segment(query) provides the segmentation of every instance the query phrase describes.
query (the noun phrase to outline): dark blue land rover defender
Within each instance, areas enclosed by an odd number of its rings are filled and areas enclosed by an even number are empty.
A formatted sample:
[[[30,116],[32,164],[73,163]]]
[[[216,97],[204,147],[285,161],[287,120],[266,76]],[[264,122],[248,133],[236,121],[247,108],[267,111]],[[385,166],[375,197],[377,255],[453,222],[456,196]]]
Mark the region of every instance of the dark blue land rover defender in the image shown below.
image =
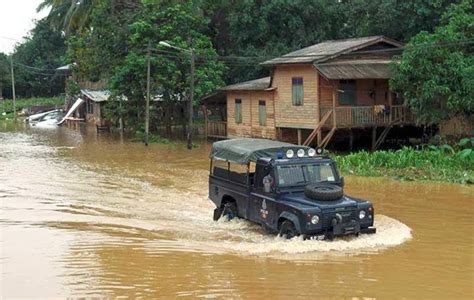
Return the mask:
[[[343,193],[344,179],[338,173],[335,162],[329,157],[321,155],[323,150],[263,139],[231,139],[214,143],[210,155],[211,161],[209,183],[209,198],[215,203],[214,220],[224,217],[230,220],[235,217],[243,218],[262,225],[268,230],[287,238],[302,235],[306,238],[323,239],[331,239],[337,236],[368,234],[375,233],[374,222],[374,209],[369,201],[349,197]]]

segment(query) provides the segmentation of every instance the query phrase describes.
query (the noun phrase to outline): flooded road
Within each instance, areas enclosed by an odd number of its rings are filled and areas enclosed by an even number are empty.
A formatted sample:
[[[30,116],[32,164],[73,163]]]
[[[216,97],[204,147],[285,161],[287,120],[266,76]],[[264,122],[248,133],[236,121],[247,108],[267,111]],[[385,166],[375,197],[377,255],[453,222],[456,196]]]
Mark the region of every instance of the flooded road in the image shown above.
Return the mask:
[[[125,142],[118,137],[105,134],[98,136],[93,130],[80,132],[64,128],[48,130],[16,128],[0,123],[0,254],[1,270],[0,297],[63,297],[100,296],[142,298],[162,297],[305,298],[326,297],[413,298],[449,298],[466,299],[474,297],[474,220],[474,187],[450,184],[401,182],[383,178],[346,177],[346,192],[351,195],[372,200],[376,209],[377,235],[333,241],[282,240],[245,221],[212,222],[213,205],[207,198],[208,153],[210,145],[203,145],[189,153],[182,144],[145,146]]]

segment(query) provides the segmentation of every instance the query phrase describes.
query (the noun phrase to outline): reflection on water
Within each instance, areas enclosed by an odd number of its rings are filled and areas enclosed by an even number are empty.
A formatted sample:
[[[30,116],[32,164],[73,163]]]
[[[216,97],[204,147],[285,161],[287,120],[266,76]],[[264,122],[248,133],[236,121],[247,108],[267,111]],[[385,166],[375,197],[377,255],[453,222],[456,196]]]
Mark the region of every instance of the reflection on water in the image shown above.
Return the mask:
[[[213,204],[207,200],[208,144],[189,152],[182,144],[145,146],[125,142],[118,137],[97,134],[91,130],[75,131],[65,128],[46,130],[23,128],[15,130],[0,125],[0,202],[1,296],[90,296],[171,297],[181,296],[200,297],[320,297],[386,297],[465,298],[473,297],[473,188],[459,185],[424,183],[404,183],[387,179],[347,178],[346,191],[352,195],[373,200],[376,208],[377,235],[326,241],[282,240],[245,221],[212,222]]]

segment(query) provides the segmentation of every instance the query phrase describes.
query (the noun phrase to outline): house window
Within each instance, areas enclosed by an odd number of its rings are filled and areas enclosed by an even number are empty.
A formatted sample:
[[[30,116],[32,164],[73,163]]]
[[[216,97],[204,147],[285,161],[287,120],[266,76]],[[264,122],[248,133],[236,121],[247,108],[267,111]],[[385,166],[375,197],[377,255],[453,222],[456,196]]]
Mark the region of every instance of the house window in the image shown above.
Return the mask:
[[[235,99],[235,123],[240,124],[238,123],[242,123],[242,100],[240,99]]]
[[[258,109],[259,115],[259,125],[262,126],[266,126],[266,105],[265,101],[261,100],[259,102],[259,111]]]
[[[292,80],[292,104],[296,106],[304,105],[303,104],[303,93],[304,95],[303,86],[303,78],[301,77],[293,77]]]
[[[354,80],[340,80],[339,85],[340,92],[339,93],[339,104],[342,105],[355,105],[356,103],[356,81]]]
[[[93,106],[94,104],[92,103],[94,102],[88,99],[86,103],[88,104],[86,106],[87,110],[87,114],[93,114],[94,112]]]

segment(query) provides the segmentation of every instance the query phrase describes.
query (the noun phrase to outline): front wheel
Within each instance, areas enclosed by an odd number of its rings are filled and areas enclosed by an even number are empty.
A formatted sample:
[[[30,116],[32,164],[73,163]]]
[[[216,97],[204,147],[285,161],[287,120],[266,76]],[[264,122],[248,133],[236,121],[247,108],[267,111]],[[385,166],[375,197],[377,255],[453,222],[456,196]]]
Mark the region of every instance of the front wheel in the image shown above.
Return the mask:
[[[290,239],[298,235],[298,233],[296,229],[294,224],[290,221],[286,220],[281,224],[280,228],[279,235],[280,236],[286,239]]]
[[[237,217],[237,207],[236,203],[232,202],[227,202],[226,204],[225,202],[222,212],[222,217],[225,217],[228,222],[236,217]]]

